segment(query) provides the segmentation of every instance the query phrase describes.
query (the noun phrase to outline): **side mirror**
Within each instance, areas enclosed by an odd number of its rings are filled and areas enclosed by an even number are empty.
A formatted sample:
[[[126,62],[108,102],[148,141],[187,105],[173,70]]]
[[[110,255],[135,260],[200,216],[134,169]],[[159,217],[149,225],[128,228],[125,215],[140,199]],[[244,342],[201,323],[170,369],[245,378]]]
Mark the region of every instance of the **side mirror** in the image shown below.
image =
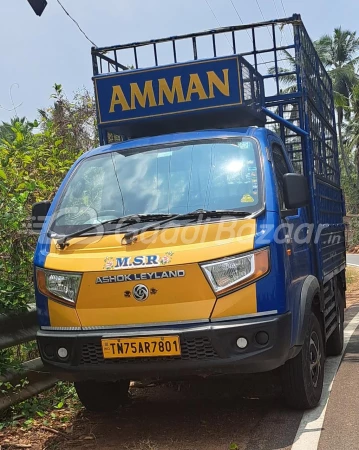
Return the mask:
[[[308,205],[310,199],[308,185],[306,177],[300,174],[292,173],[288,173],[284,175],[284,201],[285,207],[289,210],[294,210],[298,208],[303,207]]]
[[[35,233],[39,234],[40,233],[45,220],[51,205],[51,201],[44,201],[36,203],[32,206],[32,229]]]

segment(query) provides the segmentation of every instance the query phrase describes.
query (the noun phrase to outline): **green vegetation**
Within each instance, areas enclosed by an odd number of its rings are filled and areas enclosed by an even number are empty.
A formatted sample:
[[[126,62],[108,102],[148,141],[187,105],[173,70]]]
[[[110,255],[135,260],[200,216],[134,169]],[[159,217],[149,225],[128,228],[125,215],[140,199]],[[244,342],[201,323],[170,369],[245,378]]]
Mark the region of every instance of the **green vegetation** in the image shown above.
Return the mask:
[[[65,424],[70,421],[74,413],[80,409],[80,405],[75,394],[75,390],[72,384],[63,382],[58,382],[55,387],[39,395],[12,407],[0,417],[0,431],[8,427],[20,427],[23,429],[28,429],[36,425],[52,426],[54,424]],[[0,393],[5,393],[8,387],[0,384]],[[27,383],[24,381],[14,388],[19,388]]]
[[[314,43],[320,57],[332,79],[335,96],[335,104],[337,113],[338,129],[339,145],[341,152],[342,161],[346,176],[351,178],[351,172],[346,152],[344,150],[343,124],[345,118],[351,120],[352,98],[353,92],[358,83],[358,76],[356,70],[357,61],[356,54],[359,49],[359,39],[354,32],[337,28],[331,36],[327,34]]]
[[[54,85],[53,105],[45,110],[39,110],[39,118],[33,122],[23,118],[15,117],[9,122],[0,125],[0,308],[0,313],[16,312],[24,310],[28,303],[34,302],[32,279],[32,260],[37,238],[30,229],[31,207],[34,202],[42,200],[51,200],[67,171],[81,153],[97,145],[97,136],[94,101],[91,95],[86,91],[78,92],[70,102],[63,93],[61,85]],[[46,410],[61,409],[65,398],[73,394],[68,384],[60,383],[54,389],[10,409],[0,422],[7,424],[15,417],[25,418],[25,424],[30,425],[35,417],[40,418]],[[22,362],[38,357],[36,342],[30,342],[0,352],[0,375],[5,373],[7,369],[19,370]],[[0,394],[19,388],[28,382],[25,378],[16,386],[0,382]]]
[[[335,104],[337,116],[338,134],[342,175],[342,184],[345,195],[347,214],[357,216],[359,212],[359,99],[359,75],[358,71],[359,57],[359,38],[355,32],[336,27],[332,35],[325,35],[315,43],[317,51],[332,79],[335,96]],[[351,249],[359,244],[359,217],[353,217],[350,222],[351,231],[348,245]]]
[[[2,275],[0,279],[0,312],[18,311],[25,307],[28,302],[33,300],[32,281],[32,267],[31,263],[36,242],[36,237],[30,230],[31,206],[34,202],[42,200],[51,200],[63,178],[72,164],[82,152],[93,147],[97,144],[94,103],[92,98],[88,92],[78,93],[71,102],[63,94],[61,85],[55,85],[54,102],[53,106],[46,110],[39,110],[39,119],[31,122],[24,118],[13,118],[11,122],[0,124],[0,268]]]

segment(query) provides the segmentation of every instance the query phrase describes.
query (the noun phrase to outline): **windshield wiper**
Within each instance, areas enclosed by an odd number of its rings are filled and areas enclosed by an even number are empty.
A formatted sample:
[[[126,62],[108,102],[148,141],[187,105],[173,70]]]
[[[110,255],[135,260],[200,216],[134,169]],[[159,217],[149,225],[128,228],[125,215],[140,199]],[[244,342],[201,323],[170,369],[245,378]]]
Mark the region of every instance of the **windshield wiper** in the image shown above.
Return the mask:
[[[137,236],[147,231],[151,231],[155,230],[160,226],[170,222],[176,220],[199,215],[203,214],[204,216],[215,217],[227,215],[245,217],[251,214],[250,212],[233,210],[212,210],[198,209],[191,212],[175,215],[171,215],[171,217],[159,221],[153,224],[144,227],[137,230],[127,232],[122,239],[121,244],[132,244]]]
[[[86,233],[95,229],[100,226],[121,221],[125,224],[132,222],[137,222],[137,219],[149,219],[153,220],[165,217],[165,219],[157,221],[153,224],[146,226],[135,231],[131,231],[125,234],[121,242],[128,244],[132,243],[135,237],[147,231],[155,230],[159,226],[180,218],[185,218],[195,216],[201,214],[212,217],[226,215],[246,216],[250,214],[249,212],[230,210],[215,210],[211,211],[209,210],[199,209],[192,212],[180,214],[135,214],[111,219],[91,225],[57,239],[56,244],[58,248],[63,249],[68,245],[68,241],[73,238],[78,237]],[[52,238],[52,235],[48,236]]]
[[[247,211],[237,210],[208,210],[200,209],[190,213],[184,214],[184,216],[189,215],[189,216],[198,214],[202,214],[205,216],[211,217],[224,216],[234,216],[245,217],[251,215],[252,213]]]
[[[150,218],[153,220],[154,218],[158,219],[164,216],[168,217],[167,214],[132,214],[134,215],[122,216],[117,218],[111,219],[91,225],[57,239],[56,244],[60,249],[64,249],[68,245],[68,241],[73,238],[78,237],[86,233],[95,229],[100,226],[104,226],[104,225],[121,221],[123,221],[125,225],[129,222],[137,222],[137,219],[144,219]],[[53,236],[48,234],[50,238]]]

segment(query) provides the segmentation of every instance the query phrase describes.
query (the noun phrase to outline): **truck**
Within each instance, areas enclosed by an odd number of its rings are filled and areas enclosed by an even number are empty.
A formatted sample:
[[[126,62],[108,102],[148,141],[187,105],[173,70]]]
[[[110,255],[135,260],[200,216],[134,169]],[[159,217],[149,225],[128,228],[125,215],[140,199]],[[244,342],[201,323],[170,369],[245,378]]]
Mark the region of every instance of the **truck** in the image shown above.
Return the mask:
[[[315,408],[321,398],[326,356],[342,353],[346,282],[345,228],[343,222],[345,210],[341,185],[332,83],[298,14],[292,17],[134,43],[91,49],[100,147],[83,153],[68,172],[53,199],[33,205],[33,229],[40,231],[34,258],[34,282],[39,325],[37,340],[43,364],[60,379],[73,381],[81,403],[91,411],[112,411],[127,401],[130,382],[179,380],[280,370],[284,400],[295,409]],[[290,28],[291,43],[283,44],[282,28]],[[222,52],[227,39],[229,51]],[[244,48],[245,37],[251,44]]]

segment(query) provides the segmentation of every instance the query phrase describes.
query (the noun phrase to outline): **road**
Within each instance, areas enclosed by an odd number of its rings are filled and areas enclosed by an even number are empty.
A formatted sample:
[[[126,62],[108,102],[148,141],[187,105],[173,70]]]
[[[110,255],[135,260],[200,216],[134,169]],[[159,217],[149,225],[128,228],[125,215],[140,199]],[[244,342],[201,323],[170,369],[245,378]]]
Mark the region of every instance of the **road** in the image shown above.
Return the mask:
[[[33,450],[44,449],[59,449],[144,450],[271,450],[279,449],[306,450],[359,450],[359,435],[357,431],[359,420],[359,391],[357,387],[359,368],[359,304],[347,309],[345,321],[346,350],[341,364],[341,358],[328,358],[326,365],[326,382],[321,406],[306,413],[291,410],[284,406],[281,396],[278,373],[251,375],[213,381],[207,380],[198,383],[138,388],[133,388],[131,402],[115,414],[90,414],[82,410],[71,424],[69,434],[50,435],[37,447],[35,436],[31,441]]]
[[[334,382],[325,418],[319,446],[319,450],[344,449],[346,450],[359,449],[359,435],[358,431],[359,415],[359,394],[358,385],[359,363],[359,326],[354,331],[354,332],[347,346],[343,360]],[[351,320],[359,311],[359,307],[349,308],[346,315],[347,321]]]
[[[347,254],[347,264],[350,265],[357,265],[359,268],[359,254]]]

